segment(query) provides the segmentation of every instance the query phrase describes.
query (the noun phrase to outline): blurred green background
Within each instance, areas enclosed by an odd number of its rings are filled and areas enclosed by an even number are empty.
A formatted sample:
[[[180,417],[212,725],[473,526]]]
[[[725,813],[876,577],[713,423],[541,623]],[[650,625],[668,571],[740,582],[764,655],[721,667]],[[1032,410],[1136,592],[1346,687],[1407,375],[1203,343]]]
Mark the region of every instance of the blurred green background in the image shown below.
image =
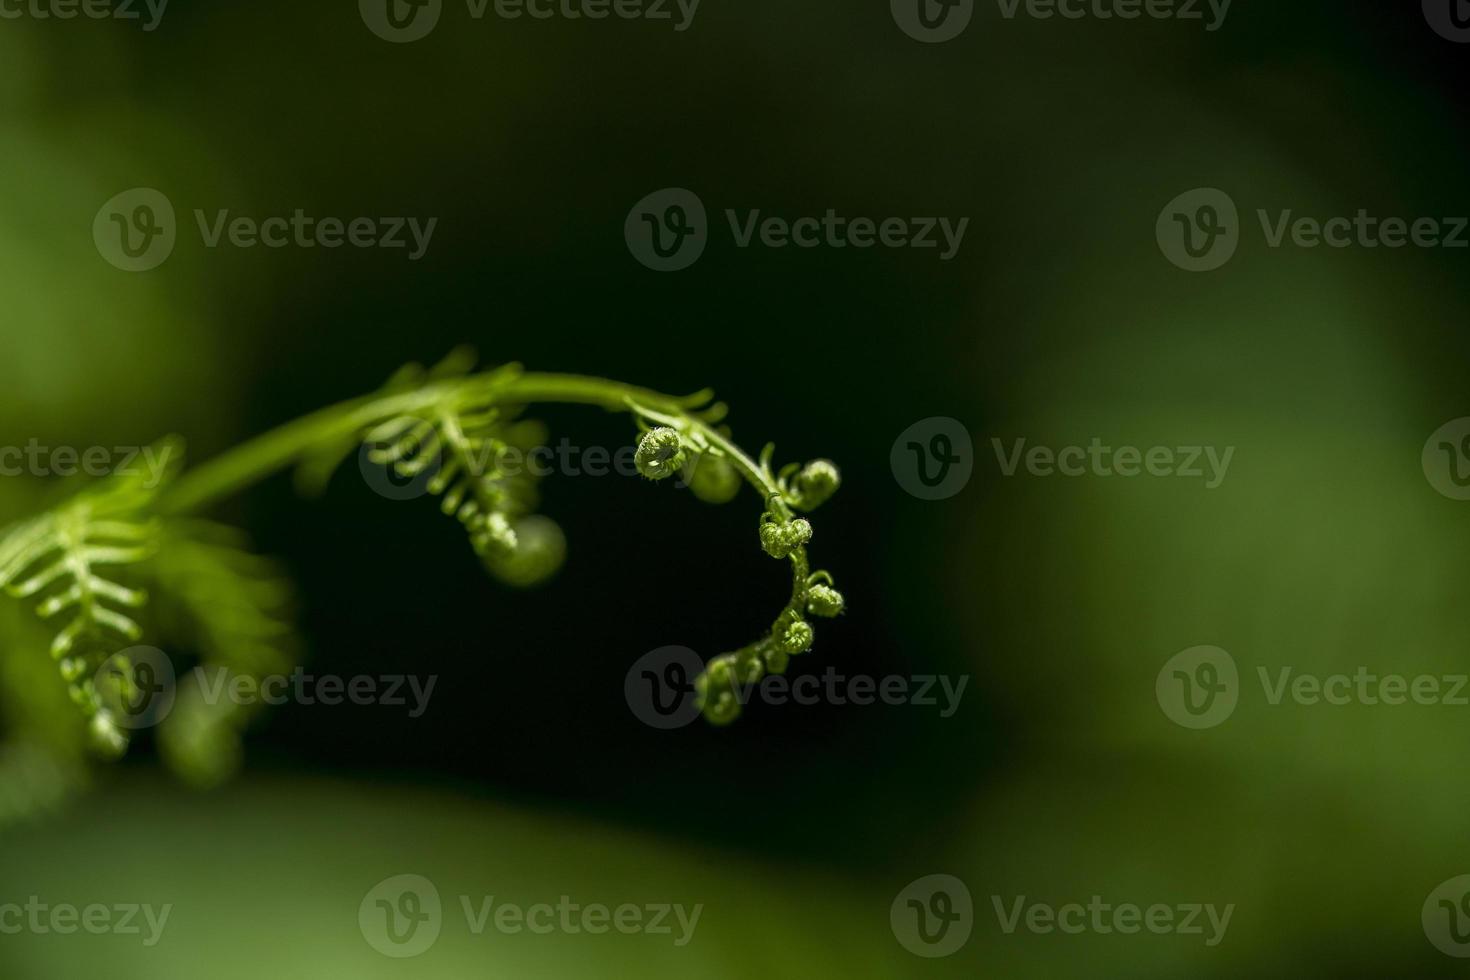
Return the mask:
[[[267,713],[252,728],[246,773],[222,790],[198,794],[169,780],[146,744],[57,811],[0,833],[0,901],[174,903],[167,934],[153,949],[122,936],[0,935],[5,977],[913,976],[1166,977],[1451,975],[1458,965],[1427,942],[1419,909],[1439,882],[1470,871],[1462,758],[1467,707],[1267,704],[1255,670],[1450,674],[1470,670],[1461,570],[1470,506],[1435,494],[1419,464],[1425,439],[1468,408],[1463,251],[1266,248],[1255,208],[1319,215],[1466,215],[1463,48],[1434,35],[1415,5],[1237,2],[1219,32],[1179,21],[1007,20],[983,3],[960,39],[924,46],[899,32],[885,3],[704,3],[689,31],[643,21],[474,21],[454,2],[424,41],[394,46],[368,32],[353,4],[262,3],[170,6],[157,30],[93,19],[0,21],[0,139],[12,178],[0,185],[5,444],[134,445],[179,431],[196,461],[319,406],[372,390],[396,367],[471,342],[488,360],[600,375],[676,392],[715,386],[743,446],[838,461],[846,485],[816,517],[815,558],[836,575],[850,605],[797,672],[972,676],[953,718],[922,707],[755,707],[733,728],[658,732],[638,724],[620,694],[629,663],[666,643],[714,654],[757,633],[786,587],[754,543],[754,498],[716,510],[629,479],[549,479],[543,509],[568,531],[570,562],[548,589],[520,594],[493,585],[435,507],[381,501],[348,466],[324,501],[300,502],[282,477],[225,508],[296,576],[314,671],[437,673],[441,684],[425,716],[294,706]],[[704,903],[696,938],[683,949],[655,936],[471,936],[452,913],[435,948],[413,960],[380,957],[356,928],[357,904],[378,881],[406,872],[428,876],[443,894],[537,901]],[[425,259],[380,250],[202,248],[191,210],[439,218]],[[970,217],[962,251],[736,249],[722,226],[725,207],[781,214]],[[1094,436],[1113,444],[1236,446],[1227,481],[1002,477],[990,440],[1084,446]],[[1227,937],[1004,933],[991,904],[1028,901],[1234,904]],[[1164,260],[1153,232],[1164,203],[1199,185],[1227,189],[1248,219],[1240,253],[1220,272],[1190,276]],[[158,270],[128,275],[101,261],[89,230],[104,200],[137,185],[164,190],[181,216],[180,245]],[[696,266],[659,275],[633,261],[621,234],[632,203],[670,185],[698,192],[718,227]],[[1222,727],[1190,732],[1159,710],[1154,679],[1166,659],[1199,643],[1230,650],[1246,679],[1239,709]],[[897,434],[931,415],[961,419],[976,443],[975,477],[957,497],[930,503],[905,494],[888,466]],[[889,929],[889,903],[913,880],[941,872],[964,880],[976,904],[969,943],[943,960],[913,957]],[[571,409],[541,412],[556,439],[615,447],[629,440],[627,420]],[[29,514],[56,492],[42,480],[0,479],[0,521]]]

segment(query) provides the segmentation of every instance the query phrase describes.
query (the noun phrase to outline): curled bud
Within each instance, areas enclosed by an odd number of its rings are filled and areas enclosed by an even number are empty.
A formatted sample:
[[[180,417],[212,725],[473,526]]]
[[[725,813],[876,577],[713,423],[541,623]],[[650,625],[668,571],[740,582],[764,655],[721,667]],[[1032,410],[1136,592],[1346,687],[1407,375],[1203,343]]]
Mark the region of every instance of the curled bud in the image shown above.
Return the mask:
[[[818,584],[811,587],[807,593],[807,611],[813,615],[826,618],[836,617],[843,612],[845,601],[841,593],[829,585]]]
[[[705,453],[693,457],[686,466],[684,478],[690,489],[698,499],[711,504],[724,504],[735,498],[741,489],[742,479],[737,469],[724,457]]]
[[[650,430],[642,435],[635,454],[635,465],[640,474],[649,480],[662,480],[680,471],[686,463],[687,455],[682,439],[677,431],[668,427],[659,427]]]
[[[105,710],[99,710],[90,721],[88,734],[93,747],[101,754],[108,758],[119,758],[126,752],[129,742],[128,733],[118,728],[111,714]]]
[[[510,552],[489,552],[484,555],[484,562],[487,568],[496,578],[509,585],[523,588],[541,584],[557,572],[563,563],[566,555],[566,539],[560,527],[552,520],[541,515],[531,515],[517,522],[512,533],[516,543]]]
[[[813,510],[832,497],[840,486],[841,480],[837,467],[829,460],[819,459],[810,462],[797,473],[788,488],[787,497],[792,506],[804,511]]]
[[[780,558],[790,557],[791,553],[811,540],[812,530],[810,523],[803,519],[798,518],[784,523],[768,520],[761,525],[760,534],[762,548],[773,557]]]
[[[508,558],[516,552],[519,543],[515,532],[505,514],[498,512],[491,512],[481,520],[472,520],[470,525],[472,548],[486,561]]]
[[[699,709],[712,724],[723,725],[731,723],[739,717],[742,707],[737,684],[737,656],[725,655],[711,660],[702,674],[694,682]]]
[[[812,647],[814,640],[814,630],[809,624],[801,620],[794,620],[788,624],[778,638],[781,651],[790,655],[797,655],[809,651]]]

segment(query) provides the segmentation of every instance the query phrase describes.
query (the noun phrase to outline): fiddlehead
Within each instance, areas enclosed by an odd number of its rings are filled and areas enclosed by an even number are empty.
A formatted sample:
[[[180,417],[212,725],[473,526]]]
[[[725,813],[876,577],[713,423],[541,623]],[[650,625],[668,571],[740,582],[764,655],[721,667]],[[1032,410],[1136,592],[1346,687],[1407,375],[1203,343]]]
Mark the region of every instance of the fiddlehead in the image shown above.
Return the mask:
[[[249,554],[237,533],[196,519],[213,504],[281,470],[294,469],[299,489],[320,494],[341,462],[357,452],[438,499],[442,510],[465,525],[471,545],[493,575],[513,585],[535,585],[554,573],[567,551],[561,530],[536,512],[535,473],[509,464],[545,443],[544,428],[520,417],[525,406],[543,402],[587,405],[631,413],[640,431],[633,461],[640,475],[657,481],[675,477],[705,502],[727,503],[748,483],[764,504],[756,528],[761,549],[791,566],[792,596],[760,639],[710,661],[695,687],[708,719],[725,724],[740,714],[740,686],[786,670],[791,658],[811,650],[817,636],[810,618],[837,616],[845,606],[828,573],[811,569],[806,548],[815,534],[805,515],[830,498],[841,483],[836,466],[823,459],[773,472],[771,445],[755,461],[730,440],[725,407],[706,392],[679,398],[604,379],[525,372],[517,365],[471,374],[472,358],[458,351],[432,370],[409,365],[376,394],[305,417],[156,487],[121,476],[84,490],[56,508],[0,533],[0,588],[32,603],[43,618],[66,619],[49,646],[74,701],[88,719],[95,746],[114,756],[127,748],[127,735],[112,724],[93,675],[102,661],[153,628],[162,640],[190,645],[205,668],[256,677],[289,665],[295,647],[289,614],[289,590],[273,566]],[[240,733],[251,712],[206,702],[186,682],[160,738],[165,759],[195,782],[210,783],[228,774],[238,760]],[[159,595],[153,617],[145,619],[143,582]],[[180,457],[178,444],[170,441],[164,451]]]

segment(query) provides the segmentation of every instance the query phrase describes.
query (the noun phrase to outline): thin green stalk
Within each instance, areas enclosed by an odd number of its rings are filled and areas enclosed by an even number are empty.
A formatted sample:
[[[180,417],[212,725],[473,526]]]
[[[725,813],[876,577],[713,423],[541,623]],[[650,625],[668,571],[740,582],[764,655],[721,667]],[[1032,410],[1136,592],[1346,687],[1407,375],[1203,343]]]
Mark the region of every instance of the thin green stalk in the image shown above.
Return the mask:
[[[249,441],[183,474],[159,500],[160,511],[173,515],[200,511],[294,465],[313,449],[350,438],[384,419],[421,412],[442,404],[450,394],[490,395],[503,404],[559,403],[597,406],[613,411],[629,411],[631,403],[677,414],[725,452],[744,477],[766,497],[778,491],[756,464],[742,451],[701,421],[685,414],[686,407],[708,399],[702,394],[680,398],[605,379],[564,374],[526,373],[507,380],[502,372],[494,371],[430,385],[410,393],[360,398],[325,408]]]

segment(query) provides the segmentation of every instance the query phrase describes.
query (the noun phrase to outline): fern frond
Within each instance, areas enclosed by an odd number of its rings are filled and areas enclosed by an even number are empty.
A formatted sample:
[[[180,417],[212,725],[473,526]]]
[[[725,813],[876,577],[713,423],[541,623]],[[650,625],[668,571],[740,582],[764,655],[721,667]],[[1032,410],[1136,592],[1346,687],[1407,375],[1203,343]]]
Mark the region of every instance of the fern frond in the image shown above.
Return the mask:
[[[425,492],[440,498],[442,511],[463,523],[476,554],[488,560],[507,557],[515,551],[518,542],[514,522],[535,508],[534,477],[523,467],[504,468],[508,453],[524,453],[528,443],[539,444],[540,427],[510,419],[509,414],[496,406],[449,404],[425,416],[401,416],[386,421],[363,435],[370,462],[390,467],[402,480],[425,480]]]
[[[146,592],[123,583],[156,551],[158,524],[147,512],[158,488],[147,485],[141,476],[119,475],[84,491],[49,512],[11,528],[0,542],[0,588],[13,598],[31,601],[42,620],[64,623],[50,641],[50,651],[78,703],[91,713],[97,706],[86,676],[121,644],[140,640],[143,631],[135,617],[147,601]],[[178,443],[164,443],[159,451],[175,462],[181,454]]]
[[[543,568],[552,549],[539,547],[560,534],[547,528],[543,518],[534,525],[522,525],[537,505],[536,477],[525,464],[530,452],[545,443],[545,428],[538,423],[519,418],[520,407],[500,402],[497,389],[522,375],[519,364],[509,364],[469,380],[476,358],[469,348],[459,348],[430,370],[414,363],[396,372],[374,399],[379,404],[402,404],[406,410],[386,413],[359,430],[303,458],[296,473],[297,486],[309,492],[324,488],[332,473],[358,446],[368,464],[385,467],[410,487],[439,498],[442,512],[461,521],[475,552],[496,575],[523,585],[530,567],[520,552],[522,531],[531,531],[538,548],[536,568]]]

